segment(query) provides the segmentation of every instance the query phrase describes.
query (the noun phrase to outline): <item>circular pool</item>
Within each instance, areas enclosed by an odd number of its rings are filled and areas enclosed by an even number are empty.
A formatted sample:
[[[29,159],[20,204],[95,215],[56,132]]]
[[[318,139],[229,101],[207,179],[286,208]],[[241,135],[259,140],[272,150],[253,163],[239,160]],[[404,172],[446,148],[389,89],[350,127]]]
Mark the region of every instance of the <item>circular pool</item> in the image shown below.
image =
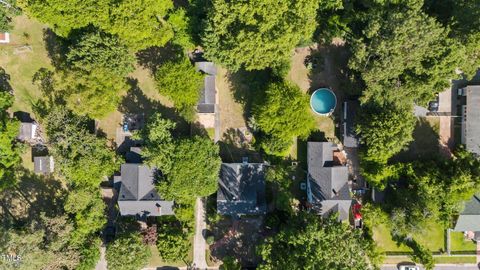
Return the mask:
[[[336,106],[337,100],[335,95],[330,89],[326,88],[321,88],[317,90],[311,95],[310,101],[310,105],[312,109],[315,113],[319,115],[326,116],[330,115],[334,110]]]

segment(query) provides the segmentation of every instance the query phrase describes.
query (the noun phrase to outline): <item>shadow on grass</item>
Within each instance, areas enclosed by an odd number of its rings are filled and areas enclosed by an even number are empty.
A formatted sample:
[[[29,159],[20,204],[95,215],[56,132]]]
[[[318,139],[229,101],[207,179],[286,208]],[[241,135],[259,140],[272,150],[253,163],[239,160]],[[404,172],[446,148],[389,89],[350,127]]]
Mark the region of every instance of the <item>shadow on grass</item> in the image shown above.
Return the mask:
[[[400,153],[393,159],[397,161],[406,162],[418,160],[431,159],[431,157],[439,156],[440,146],[439,141],[438,126],[434,126],[425,118],[419,118],[416,124],[415,128],[413,132],[413,140],[409,145],[407,150]]]
[[[11,226],[24,226],[30,224],[35,221],[39,221],[42,212],[48,217],[52,217],[63,214],[63,208],[67,193],[60,182],[49,176],[38,175],[26,169],[23,168],[19,170],[19,180],[17,186],[3,191],[0,195],[1,206],[3,211],[0,215],[2,219],[2,226],[6,227]]]
[[[218,142],[220,149],[220,155],[223,162],[232,163],[238,163],[242,162],[242,157],[248,157],[249,162],[263,162],[263,159],[261,155],[253,149],[247,138],[245,136],[239,129],[229,128],[223,135],[222,140]]]
[[[178,112],[173,108],[167,107],[160,103],[159,101],[151,99],[145,95],[138,85],[138,80],[136,79],[129,78],[128,81],[130,88],[126,96],[125,95],[119,106],[119,111],[124,114],[144,114],[146,119],[147,119],[155,113],[161,113],[163,117],[169,119],[173,121],[177,124],[175,131],[176,135],[190,135],[190,126],[186,120],[178,114]]]
[[[141,66],[148,69],[153,74],[155,74],[159,66],[166,62],[170,61],[174,61],[184,57],[184,51],[180,46],[169,43],[164,47],[151,47],[136,53],[137,61]]]

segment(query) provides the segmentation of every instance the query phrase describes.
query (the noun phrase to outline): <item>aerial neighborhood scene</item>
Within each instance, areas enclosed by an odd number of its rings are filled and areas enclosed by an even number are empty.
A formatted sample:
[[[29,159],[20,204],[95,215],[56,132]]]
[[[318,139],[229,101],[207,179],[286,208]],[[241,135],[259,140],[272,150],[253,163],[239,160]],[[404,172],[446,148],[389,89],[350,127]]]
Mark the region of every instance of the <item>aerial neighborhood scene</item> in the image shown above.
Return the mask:
[[[469,270],[480,269],[480,0],[0,0],[0,270],[127,270],[212,269],[235,270]]]

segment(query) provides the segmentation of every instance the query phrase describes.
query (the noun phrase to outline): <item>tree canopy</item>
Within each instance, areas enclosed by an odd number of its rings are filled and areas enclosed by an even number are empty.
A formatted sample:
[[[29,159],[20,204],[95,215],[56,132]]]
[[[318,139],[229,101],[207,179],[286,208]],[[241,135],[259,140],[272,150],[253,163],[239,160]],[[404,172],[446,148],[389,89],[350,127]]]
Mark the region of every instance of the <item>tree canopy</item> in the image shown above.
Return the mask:
[[[208,138],[196,137],[186,139],[182,139],[177,142],[171,170],[166,176],[165,180],[160,182],[159,188],[162,195],[168,199],[173,199],[180,202],[184,201],[188,202],[193,200],[194,198],[207,196],[213,193],[217,190],[217,182],[221,164],[221,160],[219,156],[219,146],[215,144]]]
[[[284,0],[280,1],[269,0],[250,2],[252,1],[238,1],[214,0],[212,8],[208,15],[206,28],[202,39],[207,58],[219,63],[233,71],[243,67],[247,70],[259,70],[271,67],[276,67],[290,61],[291,52],[300,42],[310,40],[316,26],[316,11],[320,1],[303,0],[295,1]]]
[[[64,108],[58,107],[50,111],[43,121],[50,144],[52,153],[61,172],[69,182],[75,185],[98,187],[104,176],[112,175],[118,167],[121,160],[116,155],[112,148],[107,146],[106,140],[97,137],[88,131],[87,126],[87,119],[82,117],[77,116]]]
[[[140,269],[146,265],[151,255],[150,249],[142,243],[142,239],[141,235],[137,233],[132,232],[130,233],[125,233],[118,236],[116,238],[113,242],[108,244],[106,250],[106,258],[108,265],[109,269],[128,270],[136,270]]]
[[[157,83],[157,87],[160,93],[169,97],[173,102],[177,109],[186,120],[191,121],[194,119],[195,105],[199,102],[201,88],[203,84],[203,76],[200,72],[196,71],[195,67],[191,64],[188,58],[184,57],[178,60],[169,61],[161,65],[156,72],[155,77]]]
[[[263,98],[259,98],[254,105],[252,114],[256,125],[261,132],[265,134],[261,142],[261,146],[267,154],[280,155],[284,155],[292,144],[295,137],[306,138],[315,127],[315,121],[309,109],[309,100],[307,95],[303,94],[298,87],[286,82],[281,83],[272,83],[268,85]]]
[[[277,234],[266,239],[265,243],[259,247],[259,254],[261,254],[263,260],[258,269],[319,269],[358,270],[373,269],[369,262],[369,256],[374,256],[374,249],[370,242],[363,238],[360,230],[354,230],[348,225],[338,221],[335,216],[323,219],[313,214],[301,213],[297,216],[292,217],[288,224]]]
[[[77,29],[93,25],[111,34],[116,35],[130,48],[135,51],[154,46],[163,46],[174,37],[174,31],[173,27],[168,20],[169,12],[173,11],[173,1],[169,0],[125,0],[119,1],[105,0],[95,1],[89,0],[85,1],[79,0],[69,1],[47,0],[19,0],[19,3],[28,14],[51,26],[57,34],[65,37],[69,35],[73,29]],[[181,25],[176,21],[176,27]]]
[[[0,79],[2,82],[0,85],[0,191],[7,187],[12,186],[15,182],[15,171],[13,170],[20,162],[20,149],[16,142],[16,138],[19,132],[20,125],[18,121],[11,119],[7,110],[13,105],[14,97],[10,92],[8,81],[9,81],[9,76],[2,67],[0,69]]]

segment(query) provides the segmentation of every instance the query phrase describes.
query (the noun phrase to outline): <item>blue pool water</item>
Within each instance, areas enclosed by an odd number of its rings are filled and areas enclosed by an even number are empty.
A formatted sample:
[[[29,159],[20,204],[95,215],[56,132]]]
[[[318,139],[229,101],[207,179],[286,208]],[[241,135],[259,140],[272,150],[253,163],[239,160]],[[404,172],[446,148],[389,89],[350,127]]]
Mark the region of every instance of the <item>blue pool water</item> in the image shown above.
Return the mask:
[[[325,115],[330,114],[335,109],[336,105],[336,97],[334,93],[329,89],[325,88],[320,88],[313,93],[310,100],[310,103],[312,110],[318,114]]]

